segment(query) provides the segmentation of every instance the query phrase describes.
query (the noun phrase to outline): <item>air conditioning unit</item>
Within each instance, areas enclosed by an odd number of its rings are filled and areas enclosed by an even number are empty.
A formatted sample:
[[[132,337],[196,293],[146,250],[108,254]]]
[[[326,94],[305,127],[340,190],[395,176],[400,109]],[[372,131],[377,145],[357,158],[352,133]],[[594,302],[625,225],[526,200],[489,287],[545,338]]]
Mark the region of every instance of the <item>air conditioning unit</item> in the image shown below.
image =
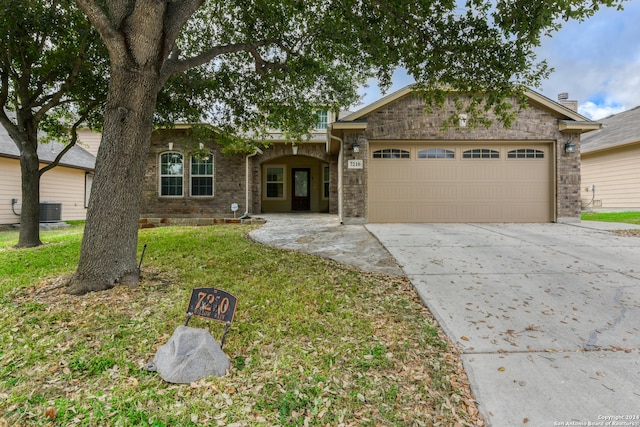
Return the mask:
[[[40,202],[40,222],[46,223],[51,222],[61,222],[61,203],[53,202]]]

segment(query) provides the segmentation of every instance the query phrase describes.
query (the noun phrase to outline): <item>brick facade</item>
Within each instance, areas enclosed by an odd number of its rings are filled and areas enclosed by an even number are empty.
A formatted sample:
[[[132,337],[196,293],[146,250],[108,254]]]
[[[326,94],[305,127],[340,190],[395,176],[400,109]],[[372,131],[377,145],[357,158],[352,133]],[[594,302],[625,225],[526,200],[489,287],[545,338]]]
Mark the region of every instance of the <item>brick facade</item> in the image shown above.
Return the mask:
[[[205,148],[213,154],[214,162],[214,197],[191,197],[189,191],[190,164],[188,153],[195,148],[188,138],[184,130],[164,130],[152,133],[151,143],[144,180],[142,199],[141,217],[178,218],[191,217],[195,218],[218,217],[232,217],[231,205],[236,202],[239,206],[237,216],[242,215],[245,211],[245,161],[243,155],[226,155],[221,152],[221,146],[213,142],[205,144]],[[161,197],[159,191],[159,158],[162,153],[170,151],[168,146],[169,142],[173,143],[173,150],[184,155],[184,192],[183,196],[173,196]]]
[[[358,122],[367,124],[343,132],[341,145],[342,155],[332,149],[330,155],[324,142],[307,142],[299,144],[297,155],[293,155],[291,144],[277,143],[253,155],[223,155],[220,146],[213,141],[204,145],[214,155],[214,197],[190,197],[189,192],[189,152],[195,148],[184,130],[167,130],[153,133],[144,182],[141,218],[232,218],[231,203],[238,203],[237,217],[245,212],[258,216],[263,210],[263,169],[265,165],[286,162],[295,167],[296,160],[316,165],[329,164],[329,200],[324,199],[322,211],[337,214],[342,204],[342,220],[346,223],[366,223],[368,216],[368,173],[369,141],[440,141],[444,142],[487,141],[525,141],[546,142],[554,145],[555,217],[558,222],[577,221],[580,216],[580,176],[579,133],[561,133],[559,127],[560,115],[532,105],[519,112],[511,128],[506,128],[496,121],[490,128],[443,129],[443,123],[455,110],[452,100],[441,109],[427,112],[423,101],[418,97],[409,95],[398,99],[360,118]],[[159,158],[162,153],[169,151],[168,143],[173,143],[173,150],[184,154],[184,195],[179,197],[159,197]],[[564,144],[570,140],[579,147],[576,153],[565,153]],[[362,160],[363,168],[348,168],[349,160]],[[249,167],[249,191],[247,204],[246,181],[247,163]],[[342,191],[338,188],[340,172],[342,176]],[[359,152],[354,152],[353,145],[358,142]]]
[[[189,185],[190,169],[189,153],[196,147],[189,139],[185,130],[161,130],[153,133],[147,163],[142,196],[141,218],[167,222],[170,217],[175,224],[175,218],[200,218],[207,223],[205,218],[228,218],[234,216],[231,207],[232,203],[238,203],[237,218],[246,212],[252,215],[256,215],[262,212],[261,198],[262,194],[262,165],[267,162],[274,161],[280,158],[292,156],[291,144],[276,143],[256,154],[248,156],[249,174],[249,201],[247,210],[246,175],[247,156],[243,154],[226,155],[221,152],[222,147],[214,142],[206,143],[205,148],[214,156],[214,197],[191,197]],[[159,185],[160,175],[159,166],[161,154],[169,151],[180,152],[184,157],[184,191],[182,196],[160,196]],[[303,143],[298,146],[297,158],[312,158],[330,165],[330,186],[329,213],[338,214],[337,156],[330,156],[326,151],[326,145],[319,143]],[[173,144],[172,150],[169,149],[169,143]]]
[[[359,132],[345,132],[344,141],[343,212],[343,220],[348,223],[359,223],[366,222],[367,214],[367,165],[369,141],[454,141],[459,142],[470,141],[548,141],[555,146],[555,153],[556,203],[555,209],[557,222],[578,221],[580,216],[580,161],[579,148],[576,153],[568,154],[564,152],[564,145],[569,139],[579,146],[579,134],[564,134],[559,131],[559,118],[547,111],[531,105],[520,111],[512,126],[507,128],[497,121],[488,128],[453,128],[443,129],[443,123],[455,110],[454,104],[451,100],[441,109],[427,112],[421,98],[414,96],[406,96],[367,116],[366,130]],[[348,159],[363,159],[364,169],[347,169]],[[360,152],[355,154],[351,148],[356,140],[359,144]]]
[[[345,135],[344,140],[343,175],[343,221],[352,224],[367,223],[368,177],[368,148],[367,139],[363,133],[350,132]],[[349,169],[348,164],[348,160],[363,160],[363,169]],[[356,141],[359,145],[359,153],[354,153],[353,146]]]

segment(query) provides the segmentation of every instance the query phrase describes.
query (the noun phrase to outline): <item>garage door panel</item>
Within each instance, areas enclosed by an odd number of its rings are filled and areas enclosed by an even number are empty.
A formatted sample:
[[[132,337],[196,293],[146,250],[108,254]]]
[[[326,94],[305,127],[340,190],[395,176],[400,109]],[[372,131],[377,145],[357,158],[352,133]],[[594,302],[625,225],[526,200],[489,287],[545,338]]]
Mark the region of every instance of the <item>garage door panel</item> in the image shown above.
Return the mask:
[[[387,167],[381,168],[384,169],[380,171],[379,182],[399,182],[397,181],[412,182],[414,178],[413,171],[406,165],[391,165]]]
[[[369,209],[377,212],[377,216],[384,218],[395,218],[394,222],[416,222],[413,218],[414,213],[411,207],[404,205],[397,204],[391,203],[385,202],[387,203],[376,203],[370,204]],[[378,221],[381,222],[389,222],[387,221]]]
[[[414,180],[421,182],[448,182],[460,180],[460,171],[446,162],[426,162],[418,161],[414,167],[411,168],[414,170],[413,176]]]
[[[523,145],[506,144],[501,146],[492,146],[491,150],[500,152],[500,158],[461,159],[459,154],[471,147],[463,145],[445,148],[456,151],[456,157],[444,159],[435,158],[417,159],[416,155],[420,147],[411,148],[406,146],[402,149],[411,151],[411,159],[369,159],[368,222],[548,222],[552,220],[552,197],[550,145],[546,144],[526,144],[527,148],[536,153],[537,158],[508,158],[507,153],[515,147],[520,149]],[[372,143],[372,149],[388,146],[381,143]]]
[[[459,206],[446,205],[433,205],[417,206],[413,208],[413,218],[419,219],[419,222],[450,222],[445,219],[458,217],[459,213],[458,214]]]
[[[505,170],[500,167],[502,162],[494,161],[494,159],[481,162],[460,161],[456,166],[459,170],[459,180],[472,182],[475,181],[485,181],[498,182],[505,179]]]
[[[514,165],[507,161],[505,166],[505,172],[508,177],[513,180],[520,181],[525,181],[539,182],[540,180],[541,164],[518,164]]]
[[[390,202],[395,200],[399,200],[403,201],[412,199],[413,193],[413,187],[409,185],[403,184],[388,184],[382,183],[376,186],[376,192],[381,201],[386,201]]]
[[[430,185],[426,184],[415,188],[414,195],[414,203],[427,202],[434,200],[445,201],[449,202],[458,199],[459,197],[456,190],[444,185]]]
[[[530,201],[539,204],[547,204],[543,203],[549,198],[549,191],[545,188],[540,188],[540,184],[530,183],[518,183],[518,186],[504,187],[505,196],[512,201]]]
[[[459,195],[458,204],[465,205],[471,202],[485,204],[490,206],[494,204],[489,202],[503,199],[505,195],[505,191],[500,182],[487,182],[489,183],[477,184],[457,184],[458,189],[457,194]]]

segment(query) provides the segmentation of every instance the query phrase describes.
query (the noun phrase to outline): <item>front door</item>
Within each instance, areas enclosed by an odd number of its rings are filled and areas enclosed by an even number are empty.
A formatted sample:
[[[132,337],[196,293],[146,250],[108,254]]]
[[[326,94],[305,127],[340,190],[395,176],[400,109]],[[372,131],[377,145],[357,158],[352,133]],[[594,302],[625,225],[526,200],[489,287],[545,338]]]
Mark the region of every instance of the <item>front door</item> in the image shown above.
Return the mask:
[[[310,168],[293,168],[292,171],[292,211],[310,211]]]

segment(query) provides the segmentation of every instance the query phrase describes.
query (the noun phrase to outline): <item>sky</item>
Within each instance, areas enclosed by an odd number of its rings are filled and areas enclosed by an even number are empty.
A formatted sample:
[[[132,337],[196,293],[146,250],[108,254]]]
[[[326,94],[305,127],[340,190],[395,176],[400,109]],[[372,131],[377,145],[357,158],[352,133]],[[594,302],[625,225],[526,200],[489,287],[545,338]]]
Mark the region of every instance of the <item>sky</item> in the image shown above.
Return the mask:
[[[602,8],[592,17],[582,22],[572,21],[563,23],[563,29],[542,40],[542,45],[537,51],[538,60],[546,59],[548,63],[555,71],[542,84],[540,88],[530,88],[555,101],[559,93],[567,92],[570,100],[577,100],[580,113],[594,121],[635,107],[640,105],[640,0],[631,0],[624,3],[624,10],[619,11],[614,8]],[[391,93],[409,84],[414,80],[399,69],[394,76],[393,85],[386,93]],[[375,83],[362,90],[364,106],[380,98],[381,94]]]

